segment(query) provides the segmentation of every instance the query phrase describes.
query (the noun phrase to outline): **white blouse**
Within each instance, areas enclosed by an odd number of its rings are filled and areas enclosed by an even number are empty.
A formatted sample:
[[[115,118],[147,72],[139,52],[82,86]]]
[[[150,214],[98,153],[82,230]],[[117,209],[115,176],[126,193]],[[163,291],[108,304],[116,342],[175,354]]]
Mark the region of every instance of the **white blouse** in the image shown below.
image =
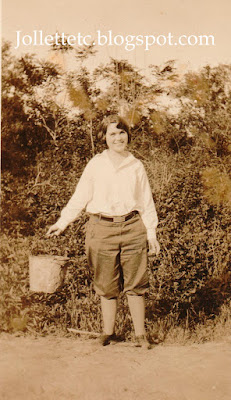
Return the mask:
[[[119,216],[127,214],[134,210],[138,210],[147,230],[147,238],[151,239],[156,237],[156,228],[158,223],[158,219],[150,187],[145,169],[141,161],[137,159],[130,153],[116,169],[112,163],[108,155],[108,151],[104,150],[102,153],[98,154],[91,159],[85,168],[73,195],[67,204],[61,212],[61,216],[58,220],[56,224],[59,229],[63,230],[78,217],[81,211],[86,208],[87,212],[95,214],[100,213],[109,216]]]

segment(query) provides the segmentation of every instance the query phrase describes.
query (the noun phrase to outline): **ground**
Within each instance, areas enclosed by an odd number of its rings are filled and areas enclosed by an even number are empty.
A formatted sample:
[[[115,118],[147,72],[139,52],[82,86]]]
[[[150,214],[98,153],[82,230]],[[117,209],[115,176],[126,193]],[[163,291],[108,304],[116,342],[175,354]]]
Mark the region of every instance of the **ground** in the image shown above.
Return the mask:
[[[3,334],[0,338],[0,400],[107,400],[227,400],[231,400],[231,336],[221,341],[202,344],[182,345],[159,345],[150,350],[135,348],[125,344],[114,344],[104,347],[100,347],[96,339],[89,339],[57,337],[53,336],[36,338]]]

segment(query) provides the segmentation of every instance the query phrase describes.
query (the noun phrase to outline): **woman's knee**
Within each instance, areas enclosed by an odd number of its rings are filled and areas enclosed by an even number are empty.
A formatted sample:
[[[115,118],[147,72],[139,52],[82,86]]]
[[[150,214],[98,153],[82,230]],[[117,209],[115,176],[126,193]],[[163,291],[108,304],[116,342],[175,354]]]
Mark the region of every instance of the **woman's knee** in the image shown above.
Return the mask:
[[[95,282],[94,286],[95,292],[99,295],[109,300],[118,298],[118,297],[120,293],[120,289],[116,286],[117,287],[110,285],[97,285]]]

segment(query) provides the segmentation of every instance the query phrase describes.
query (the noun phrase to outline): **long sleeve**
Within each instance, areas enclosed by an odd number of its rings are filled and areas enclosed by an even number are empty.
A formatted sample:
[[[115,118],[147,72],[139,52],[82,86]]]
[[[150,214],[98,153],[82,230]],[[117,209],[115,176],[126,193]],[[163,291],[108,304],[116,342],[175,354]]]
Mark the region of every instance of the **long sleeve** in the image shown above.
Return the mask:
[[[156,238],[156,228],[158,224],[158,218],[155,206],[153,199],[151,190],[147,175],[143,165],[142,166],[142,167],[140,179],[140,202],[142,205],[141,217],[147,230],[147,238],[150,239]]]
[[[71,222],[75,221],[81,212],[92,198],[93,194],[93,180],[91,174],[91,162],[89,162],[85,168],[81,177],[77,185],[74,193],[66,205],[61,212],[61,217],[57,220],[56,224],[60,230],[64,230]]]
[[[61,212],[61,215],[56,224],[59,229],[63,230],[72,222],[76,220],[82,210],[86,208],[87,212],[95,214],[99,213],[111,216],[117,216],[126,214],[137,209],[140,213],[145,226],[147,230],[147,235],[148,239],[155,238],[158,221],[157,215],[147,175],[144,167],[141,161],[137,160],[131,153],[118,168],[114,167],[109,158],[106,149],[104,152],[93,157],[86,166],[73,195]]]

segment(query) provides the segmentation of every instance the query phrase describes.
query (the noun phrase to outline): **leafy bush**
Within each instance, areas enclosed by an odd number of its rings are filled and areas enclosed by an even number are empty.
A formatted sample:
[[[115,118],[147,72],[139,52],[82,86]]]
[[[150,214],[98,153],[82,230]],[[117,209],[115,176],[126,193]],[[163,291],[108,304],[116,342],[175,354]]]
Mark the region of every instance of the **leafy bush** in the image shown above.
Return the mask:
[[[99,301],[92,288],[92,274],[87,265],[84,250],[85,225],[88,217],[84,214],[59,237],[50,239],[44,238],[49,225],[54,223],[73,192],[84,167],[95,152],[100,152],[105,148],[98,135],[102,118],[125,103],[126,117],[131,121],[132,137],[131,150],[144,164],[148,174],[159,218],[158,236],[161,246],[161,254],[149,261],[150,289],[147,299],[147,328],[153,338],[159,335],[163,338],[173,326],[181,326],[196,331],[199,324],[217,320],[222,311],[223,318],[230,318],[231,275],[229,265],[230,241],[230,156],[231,152],[230,135],[230,89],[227,85],[229,68],[225,66],[213,69],[205,69],[199,74],[186,75],[185,81],[173,86],[171,96],[182,103],[178,115],[171,115],[165,110],[160,110],[156,107],[144,110],[145,100],[166,92],[167,75],[156,68],[159,85],[147,87],[141,77],[127,62],[118,63],[115,59],[106,67],[97,69],[95,76],[105,76],[111,80],[111,87],[103,92],[95,87],[90,75],[80,68],[77,78],[71,75],[66,77],[72,103],[71,107],[55,104],[51,98],[58,89],[60,81],[56,71],[47,65],[38,67],[35,59],[29,57],[19,62],[10,56],[6,46],[5,53],[3,129],[5,137],[4,148],[5,165],[2,176],[2,261],[0,284],[2,292],[0,313],[1,329],[8,331],[27,331],[38,332],[65,331],[66,327],[75,327],[86,330],[101,331],[101,317]],[[28,258],[31,253],[68,256],[70,260],[64,286],[53,294],[33,293],[29,291],[29,279]],[[117,330],[130,338],[132,327],[126,299],[122,295],[118,312]],[[39,86],[44,90],[47,96],[42,103],[35,94]],[[16,69],[19,65],[23,74],[17,79]],[[10,160],[9,154],[14,155],[14,164]],[[6,115],[10,104],[12,113]],[[86,104],[90,104],[90,113],[86,109]],[[116,98],[117,91],[122,98]],[[52,85],[55,89],[49,94]]]

